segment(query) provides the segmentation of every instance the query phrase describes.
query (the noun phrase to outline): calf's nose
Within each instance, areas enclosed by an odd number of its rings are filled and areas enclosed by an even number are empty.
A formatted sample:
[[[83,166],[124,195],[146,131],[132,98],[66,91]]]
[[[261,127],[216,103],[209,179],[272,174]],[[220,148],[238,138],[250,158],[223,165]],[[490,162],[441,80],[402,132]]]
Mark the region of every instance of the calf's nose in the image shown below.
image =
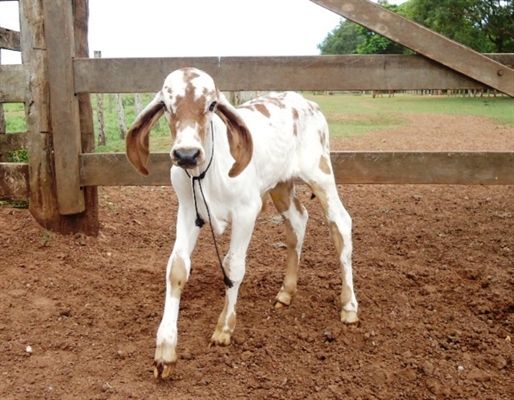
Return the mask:
[[[173,156],[179,166],[189,167],[193,167],[197,164],[200,154],[200,150],[196,148],[181,148],[173,150]]]

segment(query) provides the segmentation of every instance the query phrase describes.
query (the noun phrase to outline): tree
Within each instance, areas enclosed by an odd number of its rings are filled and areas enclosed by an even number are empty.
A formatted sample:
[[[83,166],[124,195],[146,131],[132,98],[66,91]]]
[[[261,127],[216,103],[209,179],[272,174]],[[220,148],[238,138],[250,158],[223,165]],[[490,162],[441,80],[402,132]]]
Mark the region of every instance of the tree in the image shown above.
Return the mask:
[[[357,54],[357,49],[365,40],[360,27],[357,25],[346,20],[342,20],[338,26],[328,34],[321,44],[317,45],[322,54],[328,55],[333,54]]]
[[[474,14],[475,24],[484,32],[487,37],[494,45],[494,51],[502,53],[505,52],[514,52],[514,3],[512,0],[508,1],[490,0],[477,1],[478,4],[474,7]]]
[[[361,34],[365,39],[358,45],[356,50],[357,54],[403,54],[409,52],[405,47],[363,27],[359,26],[357,27],[361,32]]]
[[[409,0],[405,6],[405,12],[408,17],[425,26],[454,40],[481,52],[501,52],[514,51],[514,5],[513,1],[493,0]]]
[[[323,54],[401,54],[409,51],[402,46],[388,39],[365,28],[344,19],[323,41],[318,47]],[[392,11],[402,13],[403,6],[389,5],[387,1],[380,1],[379,4]]]
[[[481,52],[514,52],[514,0],[410,0],[399,6],[388,4],[386,0],[378,3],[384,7],[419,23],[447,37]],[[325,39],[318,47],[322,54],[382,54],[409,53],[405,48],[379,35],[348,21],[342,21]]]

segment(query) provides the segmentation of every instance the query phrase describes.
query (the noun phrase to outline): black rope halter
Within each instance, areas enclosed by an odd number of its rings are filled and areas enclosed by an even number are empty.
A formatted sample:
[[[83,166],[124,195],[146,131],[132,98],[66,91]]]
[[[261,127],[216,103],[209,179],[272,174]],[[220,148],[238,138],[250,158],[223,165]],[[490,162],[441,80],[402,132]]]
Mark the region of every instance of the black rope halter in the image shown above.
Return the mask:
[[[205,177],[212,163],[214,155],[214,132],[213,123],[211,119],[211,138],[212,143],[211,148],[211,155],[207,166],[204,171],[197,176],[192,176],[185,168],[184,171],[191,180],[196,217],[195,224],[197,227],[202,228],[205,223],[204,219],[199,214],[196,194],[195,187],[195,183],[198,183],[199,190],[204,203],[209,221],[210,228],[216,253],[221,270],[223,274],[224,282],[226,287],[231,288],[233,283],[227,275],[223,266],[215,235],[213,228],[210,210],[206,201],[202,186],[202,181]],[[213,103],[208,110],[213,111],[216,103]]]

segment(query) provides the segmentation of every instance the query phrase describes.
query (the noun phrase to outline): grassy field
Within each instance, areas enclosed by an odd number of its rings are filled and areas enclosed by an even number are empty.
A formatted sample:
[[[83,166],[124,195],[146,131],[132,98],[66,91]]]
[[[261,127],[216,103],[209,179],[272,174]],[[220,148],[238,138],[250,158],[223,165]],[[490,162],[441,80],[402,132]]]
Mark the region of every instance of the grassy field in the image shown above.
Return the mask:
[[[469,97],[419,96],[397,94],[391,98],[386,96],[373,99],[370,95],[337,94],[333,95],[317,95],[306,93],[306,97],[318,103],[328,119],[332,136],[341,137],[370,134],[384,129],[397,127],[407,123],[404,114],[436,114],[471,115],[485,117],[493,119],[500,123],[514,126],[514,99],[501,96],[495,98],[491,97],[477,98]],[[124,142],[120,137],[113,96],[104,95],[104,108],[107,142],[106,146],[97,146],[97,152],[124,152]],[[7,132],[17,132],[26,130],[24,115],[24,108],[22,104],[5,104]],[[158,125],[153,131],[151,137],[151,151],[166,151],[169,147],[172,140],[165,120],[161,119]],[[128,127],[135,118],[134,96],[130,95],[123,95],[123,101]],[[149,103],[152,95],[143,95],[143,104]],[[96,107],[96,97],[92,96],[93,106]],[[97,131],[97,121],[95,112],[95,130]]]
[[[373,98],[368,95],[307,95],[308,98],[318,103],[328,119],[332,136],[339,137],[368,134],[387,128],[393,128],[407,123],[402,114],[436,114],[469,115],[491,118],[501,123],[514,125],[514,99],[505,97],[487,98],[432,96],[417,96],[397,94],[393,97],[381,97]]]

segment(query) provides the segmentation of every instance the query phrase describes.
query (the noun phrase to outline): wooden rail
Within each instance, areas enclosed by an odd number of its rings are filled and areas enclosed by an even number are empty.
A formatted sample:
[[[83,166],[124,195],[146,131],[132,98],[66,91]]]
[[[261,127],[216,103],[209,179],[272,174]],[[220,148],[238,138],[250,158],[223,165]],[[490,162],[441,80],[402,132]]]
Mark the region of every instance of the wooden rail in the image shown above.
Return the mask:
[[[386,55],[351,56],[236,57],[216,58],[209,57],[189,58],[104,59],[77,58],[74,62],[74,92],[79,93],[140,93],[158,91],[165,76],[171,71],[180,67],[194,65],[210,73],[223,90],[410,90],[433,89],[484,89],[486,86],[427,59],[420,56]],[[24,65],[5,65],[0,67],[0,102],[23,102],[25,97],[26,75]],[[497,60],[508,66],[514,66],[514,54],[486,54],[492,59]]]
[[[165,77],[173,70],[187,66],[194,66],[204,70],[211,75],[222,90],[232,91],[251,90],[401,90],[432,89],[483,89],[487,86],[421,56],[389,55],[344,55],[338,56],[241,57],[152,58],[116,59],[95,59],[77,58],[74,62],[75,93],[134,93],[153,92],[159,90]],[[510,65],[514,65],[514,54],[504,55],[490,54],[491,59],[500,59]]]
[[[0,28],[0,49],[4,49],[16,51],[21,51],[20,40],[20,32],[15,31],[1,27]]]
[[[0,65],[0,103],[15,102],[22,102],[25,100],[26,78],[26,73],[23,65]]]
[[[26,149],[27,145],[28,132],[20,132],[18,133],[14,133],[4,134],[0,135],[0,160],[5,159],[7,154],[12,151],[22,149]]]
[[[331,156],[336,182],[340,184],[442,184],[467,185],[514,185],[514,153],[502,152],[332,152]],[[152,153],[150,157],[150,175],[143,176],[136,172],[127,160],[124,153],[85,153],[80,156],[81,172],[80,178],[82,186],[170,186],[169,170],[171,165],[168,153]],[[0,163],[0,198],[8,198],[16,200],[26,200],[28,195],[28,165],[24,163]]]
[[[0,163],[0,199],[6,199],[18,201],[19,200],[27,200],[29,196],[29,185],[28,178],[29,174],[28,169],[28,164],[24,163]]]
[[[492,152],[332,152],[331,157],[336,181],[341,184],[451,184],[474,185],[514,185],[514,153]],[[169,170],[171,165],[168,153],[152,153],[150,157],[150,174],[146,177],[137,173],[127,160],[124,153],[98,154],[81,154],[81,184],[85,186],[152,185],[170,185]]]

